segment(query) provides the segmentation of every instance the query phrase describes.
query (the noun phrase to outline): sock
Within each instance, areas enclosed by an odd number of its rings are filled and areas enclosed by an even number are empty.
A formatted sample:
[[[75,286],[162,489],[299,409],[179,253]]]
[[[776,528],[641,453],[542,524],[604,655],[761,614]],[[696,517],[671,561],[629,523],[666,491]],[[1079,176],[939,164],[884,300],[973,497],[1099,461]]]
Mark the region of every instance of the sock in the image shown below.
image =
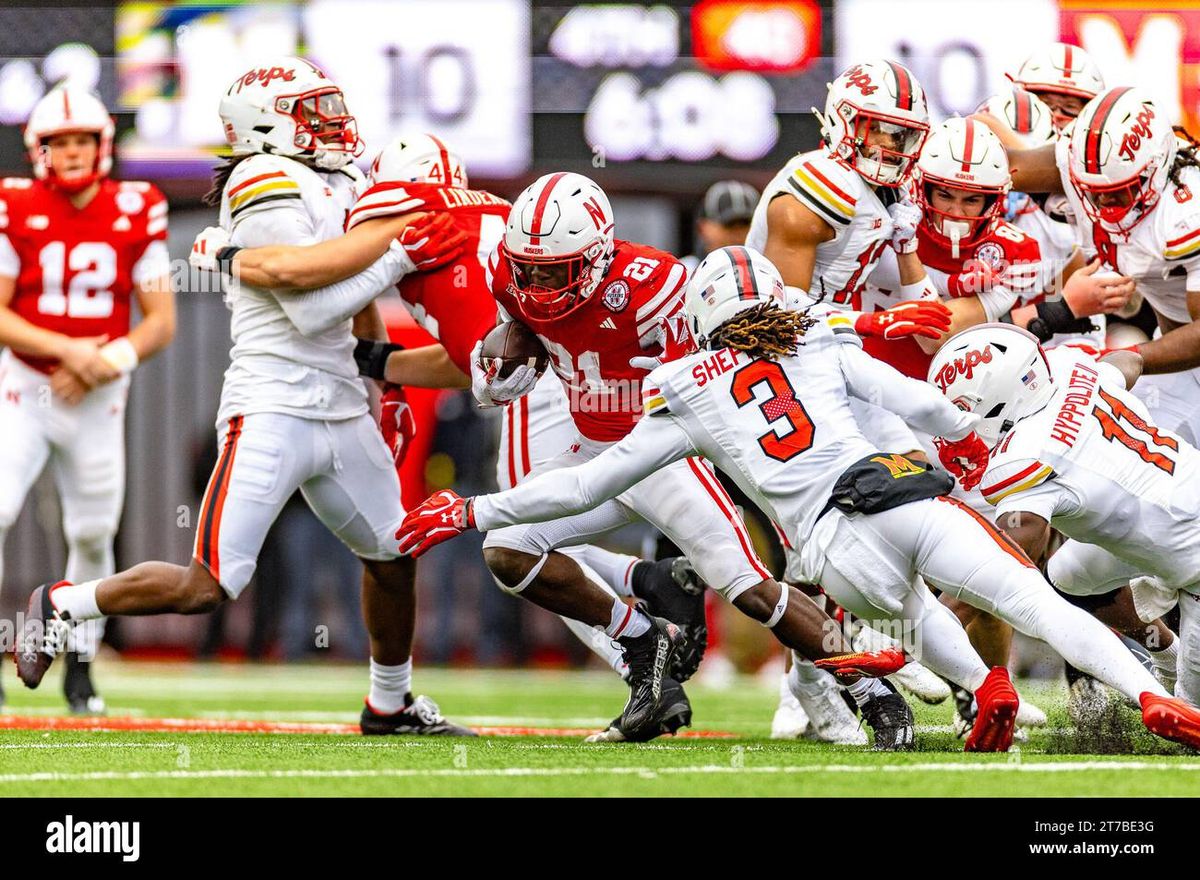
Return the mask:
[[[405,708],[405,697],[411,690],[412,662],[411,656],[407,661],[399,665],[387,666],[378,663],[372,658],[370,662],[370,688],[367,700],[371,709],[378,714],[394,714]]]
[[[619,596],[630,597],[634,595],[632,572],[642,562],[638,557],[615,553],[589,544],[577,548],[580,558]]]
[[[102,580],[97,579],[74,585],[65,585],[54,589],[51,595],[52,605],[62,614],[69,615],[70,619],[75,621],[96,619],[103,616],[97,606],[96,591]]]
[[[1156,669],[1161,669],[1168,673],[1170,678],[1174,678],[1177,670],[1178,650],[1178,639],[1174,639],[1171,644],[1159,651],[1147,650],[1153,665]]]
[[[616,599],[612,607],[610,623],[605,631],[611,638],[626,637],[635,637],[643,634],[651,628],[651,621],[647,616],[633,607],[618,599]]]
[[[879,697],[888,695],[892,692],[878,679],[864,677],[845,687],[860,708],[864,705],[873,697]]]
[[[566,617],[560,617],[574,635],[624,679],[629,671],[621,647],[610,638],[598,627],[593,627],[579,621]]]
[[[104,633],[107,621],[106,617],[84,620],[70,630],[68,644],[68,651],[77,654],[80,662],[89,663],[94,660]]]

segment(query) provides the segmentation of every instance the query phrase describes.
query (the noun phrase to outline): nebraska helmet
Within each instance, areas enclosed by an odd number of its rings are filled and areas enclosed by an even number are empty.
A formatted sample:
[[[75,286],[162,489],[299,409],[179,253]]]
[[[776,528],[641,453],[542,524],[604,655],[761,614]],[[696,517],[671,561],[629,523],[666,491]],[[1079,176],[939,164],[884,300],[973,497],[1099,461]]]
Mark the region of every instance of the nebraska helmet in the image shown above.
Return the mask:
[[[1056,132],[1052,119],[1052,113],[1045,103],[1034,94],[1019,87],[1014,87],[1009,91],[993,96],[985,101],[980,108],[1008,125],[1009,129],[1019,136],[1028,148],[1042,146],[1055,140]]]
[[[1177,151],[1176,135],[1168,119],[1147,94],[1131,87],[1117,87],[1097,95],[1083,108],[1070,134],[1068,162],[1069,178],[1090,220],[1111,232],[1127,232],[1148,215],[1162,194]]]
[[[335,170],[343,167],[363,152],[364,146],[357,133],[356,120],[347,112],[342,91],[315,66],[301,58],[281,57],[252,68],[233,82],[220,102],[219,113],[234,156],[264,153],[294,158],[321,170]]]
[[[387,144],[372,163],[369,175],[371,184],[386,183],[426,183],[465,188],[469,185],[465,166],[458,154],[450,150],[439,137],[425,133],[400,135]]]
[[[114,123],[103,103],[95,96],[80,88],[67,85],[53,89],[37,102],[32,110],[24,131],[24,142],[32,164],[35,176],[67,192],[78,192],[111,173]],[[86,174],[64,179],[55,173],[51,164],[47,140],[56,135],[75,132],[95,133],[98,143],[97,155],[92,170]]]
[[[929,131],[929,119],[924,91],[912,73],[902,65],[889,60],[872,60],[852,66],[830,83],[824,115],[818,113],[823,137],[834,154],[857,171],[865,179],[881,186],[898,187],[907,178]]]
[[[784,283],[776,267],[764,256],[757,251],[744,246],[731,246],[712,251],[697,267],[689,280],[684,292],[684,308],[692,336],[701,347],[707,347],[715,332],[724,324],[741,312],[767,302],[777,302],[782,308],[784,297]]]
[[[985,233],[993,219],[1002,212],[1011,181],[1006,153],[998,137],[986,126],[973,119],[956,117],[945,121],[933,129],[916,164],[917,199],[923,211],[922,223],[929,234],[957,249],[960,245],[972,243]],[[971,215],[940,209],[934,206],[931,194],[934,187],[964,191],[985,196],[981,214]]]
[[[596,183],[581,174],[557,171],[540,177],[517,197],[510,212],[499,251],[510,267],[515,295],[535,318],[546,319],[563,316],[583,304],[598,286],[611,264],[615,252],[613,212],[608,197]]]
[[[1054,390],[1053,380],[1045,353],[1037,339],[1027,331],[1009,324],[987,323],[974,326],[951,337],[939,350],[931,362],[927,379],[962,410],[979,415],[981,420],[974,430],[993,449],[1020,419],[1039,411],[1049,402]]]
[[[1017,85],[1035,94],[1047,92],[1074,96],[1089,100],[1105,89],[1104,81],[1098,67],[1088,54],[1078,46],[1062,43],[1055,43],[1034,53],[1022,64],[1014,79]]]

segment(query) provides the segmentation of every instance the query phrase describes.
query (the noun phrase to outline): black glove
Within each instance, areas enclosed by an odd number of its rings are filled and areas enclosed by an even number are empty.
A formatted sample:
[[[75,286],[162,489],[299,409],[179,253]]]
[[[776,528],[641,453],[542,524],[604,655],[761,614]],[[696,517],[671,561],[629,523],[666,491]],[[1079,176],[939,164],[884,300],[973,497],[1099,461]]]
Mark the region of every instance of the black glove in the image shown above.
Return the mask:
[[[378,380],[384,380],[387,361],[392,352],[404,350],[404,346],[382,341],[358,338],[354,352],[354,358],[360,375]]]
[[[1065,300],[1059,299],[1040,303],[1036,306],[1037,316],[1028,323],[1027,329],[1043,343],[1050,339],[1057,333],[1088,333],[1097,329],[1089,318],[1076,318]]]

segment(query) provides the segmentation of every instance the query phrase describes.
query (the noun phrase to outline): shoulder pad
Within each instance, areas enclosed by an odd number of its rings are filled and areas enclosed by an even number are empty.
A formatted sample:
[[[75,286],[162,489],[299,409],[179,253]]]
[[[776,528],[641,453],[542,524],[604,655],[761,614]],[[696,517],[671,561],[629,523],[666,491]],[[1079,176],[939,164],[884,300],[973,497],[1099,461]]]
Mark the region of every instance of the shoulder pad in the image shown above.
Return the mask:
[[[1174,186],[1170,193],[1164,195],[1160,202],[1166,212],[1165,237],[1163,255],[1166,260],[1173,261],[1183,260],[1200,254],[1200,191],[1194,191],[1188,186]],[[1190,195],[1181,202],[1177,199],[1183,191]]]
[[[1023,454],[1018,447],[1003,452],[990,463],[980,488],[984,498],[990,505],[997,505],[1005,498],[1040,485],[1055,475],[1052,467],[1039,459]],[[1015,438],[1011,437],[1006,442],[1010,442]]]
[[[225,194],[228,199],[232,219],[253,206],[260,206],[284,199],[302,199],[299,178],[305,173],[312,174],[311,170],[293,160],[282,157],[256,154],[238,164],[231,174],[226,186]]]
[[[421,186],[394,182],[379,184],[371,187],[360,197],[351,211],[347,223],[347,231],[365,220],[388,216],[396,216],[426,209],[427,203],[423,195],[416,190]]]
[[[791,193],[804,204],[836,228],[847,226],[854,218],[863,180],[858,175],[827,155],[823,151],[817,150],[798,156],[794,159],[788,181]]]

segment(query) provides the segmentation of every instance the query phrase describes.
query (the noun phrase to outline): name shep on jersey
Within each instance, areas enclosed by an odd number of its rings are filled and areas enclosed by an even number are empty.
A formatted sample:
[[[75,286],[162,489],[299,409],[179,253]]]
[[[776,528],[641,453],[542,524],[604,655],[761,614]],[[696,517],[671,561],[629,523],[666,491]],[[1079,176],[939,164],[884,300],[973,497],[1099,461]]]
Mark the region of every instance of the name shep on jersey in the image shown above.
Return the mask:
[[[1067,385],[1067,392],[1056,416],[1051,435],[1052,439],[1058,440],[1069,448],[1073,447],[1083,424],[1083,419],[1091,414],[1092,400],[1097,387],[1099,376],[1098,371],[1082,363],[1074,367]]]
[[[729,370],[739,366],[740,362],[745,360],[745,356],[732,349],[722,349],[710,357],[699,363],[694,367],[691,374],[696,383],[697,387],[702,387],[710,381],[719,377]]]

